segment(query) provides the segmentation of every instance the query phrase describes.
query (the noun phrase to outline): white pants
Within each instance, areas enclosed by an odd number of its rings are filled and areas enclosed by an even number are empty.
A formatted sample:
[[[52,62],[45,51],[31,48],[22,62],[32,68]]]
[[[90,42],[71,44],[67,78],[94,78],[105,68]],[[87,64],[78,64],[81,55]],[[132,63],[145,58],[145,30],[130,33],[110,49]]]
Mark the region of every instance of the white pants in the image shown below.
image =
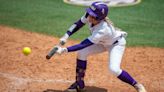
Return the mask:
[[[101,53],[105,51],[108,51],[109,53],[109,69],[114,75],[119,76],[121,74],[122,70],[121,68],[120,70],[120,66],[122,59],[122,58],[125,48],[126,41],[124,37],[121,38],[117,41],[119,42],[115,44],[110,46],[106,46],[106,47],[103,45],[99,44],[95,44],[83,49],[79,51],[78,50],[78,54],[77,58],[81,60],[87,60],[87,57],[90,55]]]

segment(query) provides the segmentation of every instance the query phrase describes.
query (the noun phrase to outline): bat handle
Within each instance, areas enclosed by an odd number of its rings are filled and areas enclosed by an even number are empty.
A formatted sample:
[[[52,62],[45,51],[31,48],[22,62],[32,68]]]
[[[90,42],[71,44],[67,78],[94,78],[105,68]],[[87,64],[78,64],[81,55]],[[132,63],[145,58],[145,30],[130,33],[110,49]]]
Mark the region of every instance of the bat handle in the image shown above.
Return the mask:
[[[46,55],[46,59],[50,59],[57,51],[58,49],[59,48],[55,47],[47,54],[49,55]],[[66,43],[63,41],[62,41],[58,44],[58,46],[62,46]]]
[[[52,49],[50,53],[48,53],[48,56],[47,54],[46,59],[49,59],[57,52],[58,48],[56,47]]]

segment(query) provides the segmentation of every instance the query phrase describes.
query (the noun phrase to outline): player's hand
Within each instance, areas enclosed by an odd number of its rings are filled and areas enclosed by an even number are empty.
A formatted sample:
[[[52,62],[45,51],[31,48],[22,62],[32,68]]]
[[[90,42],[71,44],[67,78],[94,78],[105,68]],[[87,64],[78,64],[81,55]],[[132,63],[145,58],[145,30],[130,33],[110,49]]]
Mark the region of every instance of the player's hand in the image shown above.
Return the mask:
[[[69,36],[67,33],[62,37],[60,39],[60,44],[63,45],[68,41],[66,40],[70,37]]]
[[[67,53],[68,52],[67,48],[63,48],[59,46],[56,46],[58,50],[57,49],[57,54],[62,55],[60,54]]]

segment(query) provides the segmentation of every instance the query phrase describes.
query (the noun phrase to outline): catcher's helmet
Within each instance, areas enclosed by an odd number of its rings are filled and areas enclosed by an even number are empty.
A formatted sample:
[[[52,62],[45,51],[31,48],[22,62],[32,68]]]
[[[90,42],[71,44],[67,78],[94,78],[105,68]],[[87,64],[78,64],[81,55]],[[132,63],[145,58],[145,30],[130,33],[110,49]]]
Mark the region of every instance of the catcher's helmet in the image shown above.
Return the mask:
[[[108,7],[105,3],[101,2],[96,2],[92,3],[92,4],[88,9],[87,7],[86,12],[90,15],[94,17],[98,20],[102,20],[107,16],[108,12]]]

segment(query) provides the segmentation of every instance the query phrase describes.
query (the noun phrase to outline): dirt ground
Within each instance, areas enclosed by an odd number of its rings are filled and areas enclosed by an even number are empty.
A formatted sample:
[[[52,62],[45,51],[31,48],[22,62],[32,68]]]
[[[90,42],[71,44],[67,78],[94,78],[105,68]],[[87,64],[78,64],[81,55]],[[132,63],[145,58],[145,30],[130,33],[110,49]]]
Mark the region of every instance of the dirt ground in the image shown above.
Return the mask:
[[[11,28],[3,26],[0,26],[0,92],[42,92],[49,89],[53,92],[61,92],[67,88],[70,84],[74,82],[75,75],[76,57],[76,52],[63,55],[59,56],[58,55],[54,56],[51,60],[46,60],[45,56],[52,46],[57,43],[59,39],[54,37],[47,36],[35,33],[23,31],[23,30]],[[126,49],[122,63],[122,69],[127,71],[138,81],[144,84],[148,92],[164,92],[164,48],[142,47],[131,47]],[[113,75],[112,75],[108,69],[108,64],[107,59],[108,61],[107,52],[89,57],[88,63],[85,80],[86,82],[88,92],[136,92],[134,88],[124,83],[119,80]],[[27,46],[32,49],[32,53],[28,56],[22,55],[22,48]],[[66,46],[70,46],[70,45],[78,43],[77,41],[71,41],[69,40]]]

